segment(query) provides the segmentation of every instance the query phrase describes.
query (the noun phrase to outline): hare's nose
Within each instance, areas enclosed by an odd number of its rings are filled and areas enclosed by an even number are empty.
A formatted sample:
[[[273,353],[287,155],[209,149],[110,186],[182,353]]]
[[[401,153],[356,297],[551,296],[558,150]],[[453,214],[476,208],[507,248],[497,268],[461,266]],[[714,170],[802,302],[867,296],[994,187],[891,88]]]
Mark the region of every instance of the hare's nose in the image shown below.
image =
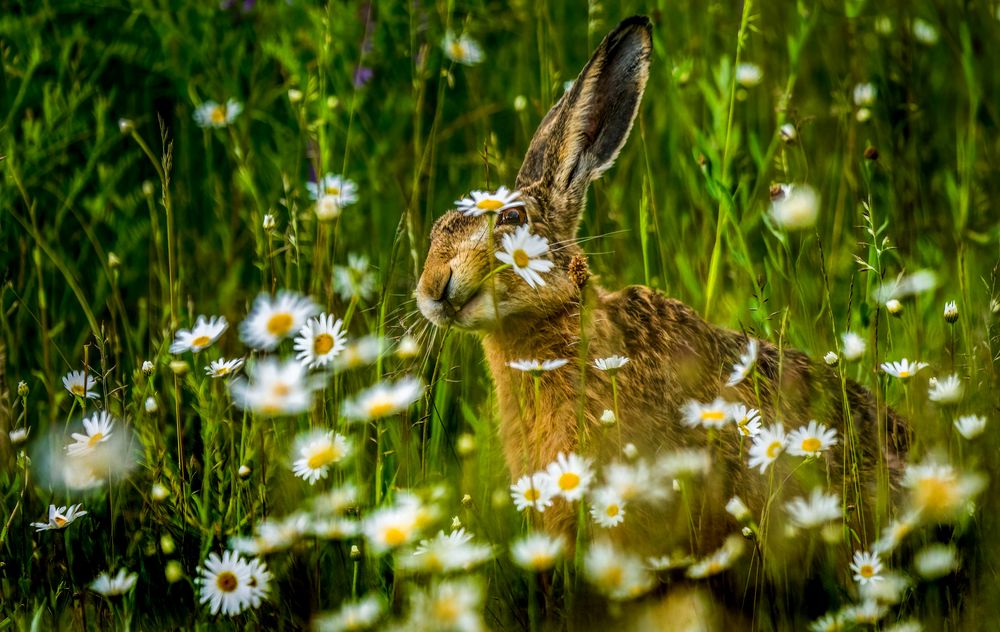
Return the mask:
[[[452,271],[450,266],[443,266],[442,268],[432,271],[425,271],[425,277],[424,290],[429,297],[436,301],[441,301],[447,298],[447,292],[452,276]]]

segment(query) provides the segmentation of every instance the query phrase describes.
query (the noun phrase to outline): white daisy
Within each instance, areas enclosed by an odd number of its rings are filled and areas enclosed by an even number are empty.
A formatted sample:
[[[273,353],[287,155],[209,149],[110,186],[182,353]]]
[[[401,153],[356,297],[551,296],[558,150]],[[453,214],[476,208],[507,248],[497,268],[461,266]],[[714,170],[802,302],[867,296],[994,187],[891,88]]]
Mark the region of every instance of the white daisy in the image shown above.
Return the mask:
[[[747,88],[756,86],[763,80],[763,71],[757,64],[751,63],[740,63],[736,68],[735,77],[738,84]]]
[[[494,556],[491,546],[474,543],[472,534],[467,533],[464,528],[458,528],[448,533],[441,531],[433,538],[421,541],[412,555],[402,555],[397,559],[400,569],[413,572],[436,573],[450,573],[458,571],[467,571],[487,561]]]
[[[205,371],[207,375],[213,378],[220,378],[230,376],[236,373],[243,365],[245,361],[244,358],[239,358],[227,360],[221,357],[218,359],[210,362],[209,366],[205,367]]]
[[[689,400],[684,406],[682,411],[684,416],[683,422],[686,426],[693,427],[699,426],[718,429],[723,427],[732,420],[732,406],[722,398],[717,398],[710,403],[704,403],[693,400]]]
[[[746,351],[740,355],[739,360],[733,367],[732,372],[727,382],[727,387],[732,387],[742,382],[753,369],[757,360],[759,348],[759,342],[755,339],[749,339],[747,346]]]
[[[959,418],[954,421],[954,426],[957,432],[964,438],[968,440],[974,439],[984,432],[987,422],[986,417],[975,415],[967,415]]]
[[[265,563],[257,558],[252,558],[247,564],[250,576],[248,583],[250,590],[248,605],[252,608],[258,608],[268,595],[270,585],[271,575]]]
[[[888,607],[875,601],[866,600],[861,603],[850,606],[843,609],[843,613],[847,620],[852,621],[856,624],[865,625],[876,625],[888,612]]]
[[[529,226],[526,224],[519,227],[514,234],[507,233],[502,236],[502,250],[495,253],[497,259],[512,266],[514,271],[520,276],[533,288],[546,284],[540,273],[547,273],[555,266],[551,260],[540,258],[549,252],[548,239],[531,234]]]
[[[911,506],[920,513],[921,517],[938,522],[947,522],[961,515],[968,502],[985,487],[985,478],[978,474],[959,473],[951,464],[929,461],[924,463],[906,466],[903,479],[903,486],[909,489]]]
[[[373,627],[385,613],[386,605],[383,595],[373,593],[355,601],[346,601],[336,612],[319,614],[312,622],[312,629],[316,632],[354,632],[368,629]]]
[[[87,372],[81,371],[73,371],[66,374],[62,379],[64,387],[74,396],[95,399],[99,397],[97,393],[91,390],[96,384],[97,378]]]
[[[240,408],[267,416],[292,415],[306,412],[312,404],[312,392],[319,385],[307,379],[305,367],[295,360],[281,361],[268,357],[263,358],[247,369],[249,379],[237,378],[230,383],[230,390],[234,403]]]
[[[358,394],[353,398],[343,402],[341,414],[349,420],[360,421],[371,421],[397,414],[404,411],[421,397],[424,391],[423,383],[418,378],[410,377],[405,377],[395,382],[382,382]]]
[[[957,374],[953,374],[940,380],[933,378],[929,381],[929,389],[928,396],[930,400],[942,404],[955,404],[961,400],[963,393],[963,385]]]
[[[340,208],[354,203],[358,200],[356,183],[338,174],[328,173],[318,182],[306,182],[306,188],[311,199],[316,201],[328,196]]]
[[[929,580],[935,580],[950,574],[958,568],[959,562],[955,546],[936,543],[925,547],[916,553],[914,560],[914,566],[918,574],[923,578]]]
[[[827,428],[826,424],[821,424],[814,420],[810,420],[807,426],[797,428],[789,433],[787,440],[787,450],[789,454],[796,456],[817,457],[824,451],[837,444],[837,431],[833,428]]]
[[[322,478],[326,478],[330,467],[346,458],[350,452],[350,446],[346,437],[333,431],[312,431],[300,436],[296,440],[295,454],[298,458],[293,463],[293,471],[295,475],[307,481],[312,485]]]
[[[333,370],[339,372],[358,368],[372,364],[381,356],[386,346],[385,341],[377,336],[368,335],[358,339],[349,341],[344,349],[332,362]]]
[[[613,355],[606,358],[595,359],[594,364],[595,368],[609,373],[613,375],[630,361],[628,357]]]
[[[738,522],[745,522],[751,518],[751,513],[749,508],[739,496],[734,496],[726,503],[726,511],[732,515]]]
[[[333,283],[335,292],[343,301],[349,301],[356,297],[361,300],[368,301],[373,298],[376,286],[376,279],[368,258],[363,255],[351,253],[348,257],[348,265],[335,265],[333,272]]]
[[[590,511],[591,515],[596,523],[603,528],[611,528],[623,523],[625,514],[625,502],[614,488],[603,487],[596,490],[592,496],[592,501]]]
[[[911,512],[898,519],[893,521],[882,530],[881,537],[873,543],[872,550],[878,553],[883,554],[890,553],[898,547],[906,536],[913,532],[919,524],[919,512]]]
[[[362,523],[362,530],[373,553],[380,554],[413,542],[417,536],[421,521],[420,506],[414,502],[400,502],[395,505],[376,510]]]
[[[520,191],[515,190],[511,191],[506,186],[501,186],[494,192],[479,190],[471,191],[469,196],[455,201],[456,210],[460,211],[467,216],[478,216],[487,213],[498,213],[509,208],[522,207],[526,204],[520,198]]]
[[[936,44],[939,38],[939,35],[936,27],[927,21],[920,18],[915,18],[912,23],[912,32],[916,40],[922,44],[929,46]]]
[[[584,574],[587,580],[603,594],[617,601],[631,599],[642,595],[653,587],[654,579],[645,567],[640,558],[631,553],[617,549],[608,542],[596,542],[590,546],[584,556]]]
[[[959,316],[959,312],[956,301],[951,301],[946,303],[943,312],[943,317],[948,323],[952,323],[956,322]]]
[[[658,474],[667,480],[703,476],[707,475],[711,470],[712,461],[708,451],[700,449],[679,449],[658,457],[655,467]]]
[[[425,589],[415,590],[411,595],[411,609],[410,619],[402,624],[401,630],[434,630],[454,632],[480,632],[487,629],[482,619],[484,590],[480,582],[473,578],[444,580]]]
[[[854,572],[854,579],[862,585],[882,581],[883,577],[881,575],[882,565],[879,556],[877,552],[864,552],[859,550],[854,552],[853,561],[850,565],[850,569]]]
[[[549,464],[546,470],[556,490],[556,494],[560,495],[568,501],[579,500],[586,491],[593,477],[593,473],[589,460],[583,458],[572,452],[567,455],[559,452],[556,461]]]
[[[891,571],[879,571],[879,581],[859,584],[859,593],[863,600],[871,600],[886,604],[899,604],[912,583],[908,577],[902,574]]]
[[[888,312],[892,315],[898,317],[902,314],[903,306],[900,300],[893,298],[885,301],[885,307]]]
[[[531,533],[511,543],[511,555],[515,564],[526,570],[537,572],[541,572],[551,569],[562,554],[565,547],[565,539],[561,536],[554,537],[544,533]]]
[[[115,419],[108,412],[101,411],[81,420],[86,434],[76,433],[71,434],[74,442],[65,447],[69,456],[79,456],[89,453],[98,445],[108,441],[111,437]]]
[[[55,530],[64,529],[76,519],[89,513],[81,510],[82,504],[77,504],[73,505],[57,507],[50,504],[47,522],[34,522],[30,525],[36,528],[37,532],[49,530]]]
[[[311,299],[295,292],[280,290],[275,298],[263,293],[258,295],[248,316],[240,325],[241,340],[252,348],[268,351],[275,349],[283,339],[301,330],[307,319],[317,312],[318,308]]]
[[[109,572],[101,573],[90,585],[91,590],[107,597],[123,595],[131,590],[137,579],[137,573],[129,573],[124,569],[120,569],[113,577]]]
[[[453,32],[449,32],[445,35],[442,45],[446,56],[454,62],[470,66],[480,63],[483,59],[483,52],[479,44],[470,37],[464,34],[457,36]]]
[[[24,427],[12,430],[8,434],[10,441],[13,446],[16,446],[26,441],[28,437],[30,430],[28,427]]]
[[[605,409],[602,414],[599,420],[603,424],[607,426],[612,426],[617,422],[617,418],[614,413],[614,411],[609,409]]]
[[[853,332],[848,331],[842,334],[842,347],[841,351],[845,360],[851,362],[858,360],[864,355],[866,348],[866,342],[861,336]]]
[[[744,541],[738,536],[730,536],[721,547],[706,557],[696,562],[689,567],[686,572],[687,577],[694,579],[701,579],[716,575],[732,567],[744,552]]]
[[[773,220],[778,226],[787,230],[798,230],[812,227],[817,221],[819,209],[819,196],[813,188],[804,184],[782,185],[781,193],[772,199],[770,212]]]
[[[903,380],[910,378],[918,372],[929,365],[924,362],[911,362],[905,358],[899,361],[882,363],[880,367],[888,374]]]
[[[602,472],[606,487],[612,489],[625,502],[642,498],[651,501],[664,500],[669,497],[669,490],[657,481],[651,468],[643,459],[631,464],[626,464],[615,462],[607,465]]]
[[[334,320],[333,315],[321,314],[317,317],[309,319],[300,331],[294,342],[294,348],[298,353],[296,358],[310,369],[325,366],[346,347],[346,335],[342,328],[343,323],[340,319]]]
[[[520,360],[508,362],[507,365],[513,369],[538,375],[544,372],[552,371],[565,366],[569,361],[565,359],[553,359],[541,361],[532,359],[533,360]]]
[[[854,104],[859,107],[869,107],[875,104],[877,91],[875,85],[871,83],[862,83],[855,85],[852,93]]]
[[[220,613],[227,616],[232,616],[238,614],[248,607],[253,597],[253,589],[251,585],[251,568],[237,552],[225,551],[221,558],[214,552],[209,555],[200,571],[200,577],[195,580],[200,586],[200,603],[207,603],[213,616]]]
[[[734,404],[731,408],[730,415],[734,420],[741,436],[752,438],[760,434],[762,426],[760,414],[758,410],[741,404]]]
[[[811,491],[809,498],[797,497],[784,506],[792,523],[801,528],[809,529],[821,526],[829,522],[840,519],[842,515],[839,496],[835,494],[826,494],[821,488],[817,487]]]
[[[850,624],[844,611],[840,610],[826,614],[811,623],[808,628],[810,632],[844,632]]]
[[[839,363],[839,358],[838,354],[832,351],[828,351],[824,356],[824,361],[827,365],[831,366],[835,366]]]
[[[529,507],[541,512],[552,505],[552,500],[557,490],[552,480],[546,472],[538,472],[537,473],[520,477],[516,483],[510,486],[511,496],[517,510],[522,512]]]
[[[224,316],[213,316],[207,320],[204,315],[199,315],[193,328],[189,330],[185,329],[178,330],[170,347],[170,353],[179,354],[188,351],[196,353],[206,348],[215,342],[229,326]]]
[[[230,125],[243,110],[243,105],[239,102],[231,98],[224,104],[220,104],[212,100],[205,101],[194,111],[194,118],[197,124],[203,128],[222,128]]]

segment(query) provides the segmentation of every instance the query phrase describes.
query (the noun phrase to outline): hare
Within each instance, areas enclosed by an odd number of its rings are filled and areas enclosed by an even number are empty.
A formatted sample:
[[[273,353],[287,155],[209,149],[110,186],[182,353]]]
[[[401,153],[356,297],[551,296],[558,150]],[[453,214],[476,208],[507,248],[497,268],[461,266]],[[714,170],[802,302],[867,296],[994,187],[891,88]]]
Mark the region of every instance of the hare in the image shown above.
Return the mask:
[[[437,220],[431,232],[429,250],[416,292],[419,309],[432,324],[476,332],[481,339],[498,395],[502,448],[512,477],[542,469],[560,453],[579,452],[604,463],[620,457],[622,445],[632,443],[648,458],[680,448],[712,446],[713,468],[687,516],[664,523],[660,517],[637,526],[627,541],[641,548],[656,550],[660,534],[679,529],[690,535],[690,552],[700,555],[719,545],[727,533],[739,532],[739,524],[722,509],[731,496],[739,495],[759,517],[771,493],[769,477],[747,467],[746,448],[736,432],[721,433],[713,440],[705,429],[684,426],[681,409],[691,400],[708,403],[717,397],[759,409],[766,424],[781,420],[789,430],[815,419],[837,429],[840,443],[816,463],[822,479],[840,493],[847,453],[853,450],[862,485],[846,491],[847,504],[862,513],[895,481],[907,443],[902,423],[890,409],[879,415],[872,394],[824,364],[812,362],[802,353],[760,341],[755,378],[727,387],[728,375],[750,341],[746,335],[707,323],[690,307],[649,288],[635,285],[610,293],[589,278],[584,253],[575,241],[589,183],[611,167],[629,136],[647,81],[652,47],[650,20],[639,16],[624,20],[603,40],[574,83],[545,116],[533,138],[515,182],[525,206],[502,210],[494,219],[450,211]],[[543,274],[544,284],[533,288],[508,268],[484,280],[496,266],[495,246],[523,225],[556,246],[551,251],[552,271]],[[608,373],[595,369],[593,360],[616,354],[631,359],[617,372],[618,424],[608,432],[599,420],[604,410],[612,408],[613,392]],[[571,360],[565,366],[541,374],[537,402],[531,378],[507,364],[527,358]],[[546,529],[573,531],[575,515],[554,507],[544,513]],[[773,474],[772,480],[783,481],[790,469]]]

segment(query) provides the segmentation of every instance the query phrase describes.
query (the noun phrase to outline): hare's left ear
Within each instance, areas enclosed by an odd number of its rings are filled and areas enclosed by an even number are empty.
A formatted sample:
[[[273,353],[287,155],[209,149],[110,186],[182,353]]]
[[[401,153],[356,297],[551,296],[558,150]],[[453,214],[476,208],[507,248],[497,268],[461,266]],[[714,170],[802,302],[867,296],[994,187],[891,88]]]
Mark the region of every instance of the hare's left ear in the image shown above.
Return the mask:
[[[548,113],[536,132],[516,180],[519,189],[531,188],[553,201],[558,200],[561,208],[552,210],[565,216],[560,228],[575,231],[577,219],[589,182],[598,177],[612,165],[627,139],[637,113],[647,80],[651,47],[651,24],[646,16],[634,16],[623,21],[603,40],[572,86]]]

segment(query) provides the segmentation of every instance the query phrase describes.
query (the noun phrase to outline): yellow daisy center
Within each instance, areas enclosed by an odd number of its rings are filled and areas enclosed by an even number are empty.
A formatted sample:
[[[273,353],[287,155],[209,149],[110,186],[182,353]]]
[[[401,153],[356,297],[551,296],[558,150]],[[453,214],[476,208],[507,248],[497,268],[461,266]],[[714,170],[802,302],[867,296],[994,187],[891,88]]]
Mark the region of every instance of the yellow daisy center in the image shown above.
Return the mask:
[[[910,371],[906,370],[900,370],[898,373],[898,377],[901,378],[906,378],[910,376]]]
[[[216,585],[219,590],[227,593],[235,591],[238,586],[239,581],[235,574],[229,571],[223,571],[216,576]]]
[[[537,552],[530,558],[531,566],[535,568],[544,568],[550,566],[553,560],[553,556],[543,552]]]
[[[619,566],[614,566],[605,570],[602,577],[602,583],[608,587],[617,587],[622,583],[623,577],[623,569]]]
[[[384,532],[384,538],[386,543],[390,546],[398,546],[403,544],[407,539],[406,534],[402,529],[392,526],[394,527],[388,527]]]
[[[476,203],[476,208],[487,211],[495,211],[503,206],[503,202],[499,200],[491,198],[480,200],[480,201]]]
[[[193,347],[203,347],[209,344],[210,340],[211,340],[209,336],[203,335],[195,338],[191,340],[190,345]]]
[[[540,491],[536,488],[528,488],[524,493],[524,497],[527,501],[532,502],[537,501],[540,497]]]
[[[275,336],[281,336],[286,334],[291,328],[293,323],[293,319],[292,315],[286,312],[273,314],[266,323],[266,327],[269,333]]]
[[[519,268],[524,268],[528,266],[530,262],[530,258],[527,254],[523,249],[518,249],[513,252],[512,257],[515,265]]]
[[[444,624],[452,623],[456,621],[460,613],[459,609],[453,601],[444,599],[437,599],[434,604],[433,611],[437,622]]]
[[[61,528],[67,524],[68,520],[64,517],[60,515],[58,515],[53,518],[53,521],[57,527]]]
[[[915,492],[917,505],[934,514],[948,512],[958,503],[958,492],[954,480],[934,477],[920,480]]]
[[[228,366],[223,365],[218,368],[214,372],[216,376],[224,376],[229,374],[230,370]]]
[[[818,438],[814,437],[808,437],[802,441],[801,445],[801,449],[806,452],[814,452],[818,451],[821,447],[821,442]]]
[[[82,384],[73,384],[70,389],[73,394],[79,396],[84,396],[86,392]]]
[[[766,451],[767,458],[773,459],[777,457],[780,452],[782,447],[782,443],[777,441],[773,441],[768,447]]]
[[[288,396],[291,391],[290,387],[283,383],[275,383],[272,388],[272,394],[276,397],[284,397]]]
[[[334,442],[328,442],[312,453],[307,460],[307,466],[311,469],[315,470],[335,462],[341,458],[341,453]]]
[[[580,484],[580,476],[573,472],[566,472],[561,474],[558,480],[558,484],[561,490],[568,491],[575,489]]]
[[[391,413],[395,410],[395,405],[391,398],[386,395],[382,395],[372,400],[368,406],[368,411],[369,417],[375,418],[385,416]]]
[[[315,354],[320,355],[328,353],[334,347],[334,338],[330,334],[322,333],[314,338],[313,350]]]
[[[609,518],[613,518],[619,515],[620,510],[618,504],[609,504],[606,509],[606,514]]]
[[[706,575],[713,575],[717,574],[725,570],[725,566],[718,561],[714,560],[708,564],[706,571]]]
[[[463,46],[458,42],[453,42],[450,47],[450,51],[452,56],[456,58],[463,58],[465,53]]]
[[[94,446],[104,438],[104,433],[98,432],[89,437],[88,442],[88,446]]]
[[[340,194],[341,191],[339,187],[333,186],[327,186],[325,189],[325,193],[328,195],[336,196]]]
[[[715,410],[706,410],[702,411],[700,416],[702,421],[720,421],[725,419],[725,414],[723,411]]]
[[[226,105],[219,105],[212,109],[210,118],[213,123],[218,124],[224,123],[226,119]]]
[[[875,574],[873,566],[869,564],[865,564],[861,566],[859,573],[862,577],[867,578],[871,578]]]

